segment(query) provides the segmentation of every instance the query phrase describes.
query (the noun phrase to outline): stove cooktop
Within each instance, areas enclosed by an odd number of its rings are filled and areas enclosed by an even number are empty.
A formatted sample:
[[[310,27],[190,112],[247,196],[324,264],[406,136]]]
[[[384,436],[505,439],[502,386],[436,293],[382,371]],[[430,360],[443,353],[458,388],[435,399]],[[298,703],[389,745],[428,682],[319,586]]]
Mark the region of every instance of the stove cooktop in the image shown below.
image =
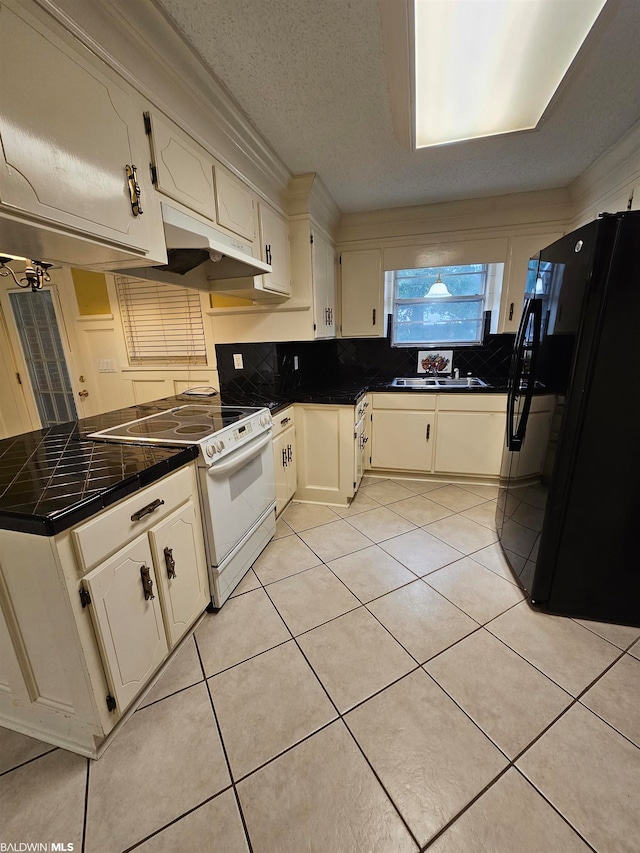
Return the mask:
[[[225,406],[219,405],[187,405],[164,411],[89,435],[88,437],[145,443],[195,444],[224,430],[262,411],[262,408]]]

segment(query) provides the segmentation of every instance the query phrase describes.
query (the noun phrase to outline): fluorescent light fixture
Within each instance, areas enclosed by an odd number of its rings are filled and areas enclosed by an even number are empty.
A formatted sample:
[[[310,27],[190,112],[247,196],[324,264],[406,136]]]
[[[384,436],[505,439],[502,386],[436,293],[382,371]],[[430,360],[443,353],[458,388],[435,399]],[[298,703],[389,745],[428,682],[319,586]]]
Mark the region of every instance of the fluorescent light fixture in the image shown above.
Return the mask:
[[[416,148],[535,128],[607,0],[415,0],[415,72]]]

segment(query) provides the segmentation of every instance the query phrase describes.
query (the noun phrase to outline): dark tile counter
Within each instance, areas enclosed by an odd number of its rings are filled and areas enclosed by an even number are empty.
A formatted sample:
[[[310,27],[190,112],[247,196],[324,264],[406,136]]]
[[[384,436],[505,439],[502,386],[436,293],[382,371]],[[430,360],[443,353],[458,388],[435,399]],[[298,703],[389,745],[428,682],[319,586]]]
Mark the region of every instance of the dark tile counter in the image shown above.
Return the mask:
[[[198,447],[166,447],[96,442],[85,438],[86,433],[149,414],[153,409],[134,407],[83,421],[65,423],[0,441],[0,528],[39,535],[52,536],[72,526],[190,462],[198,456]]]
[[[180,405],[191,404],[266,407],[275,413],[294,403],[345,405],[355,406],[367,391],[377,391],[419,394],[446,393],[506,393],[506,382],[496,382],[480,388],[458,388],[443,392],[438,389],[397,387],[391,384],[392,380],[377,378],[293,388],[283,393],[272,384],[229,385],[214,397],[178,396],[118,410],[81,420],[55,426],[0,441],[0,528],[47,536],[59,533],[197,458],[199,450],[196,445],[184,447],[97,442],[87,438],[89,434]]]

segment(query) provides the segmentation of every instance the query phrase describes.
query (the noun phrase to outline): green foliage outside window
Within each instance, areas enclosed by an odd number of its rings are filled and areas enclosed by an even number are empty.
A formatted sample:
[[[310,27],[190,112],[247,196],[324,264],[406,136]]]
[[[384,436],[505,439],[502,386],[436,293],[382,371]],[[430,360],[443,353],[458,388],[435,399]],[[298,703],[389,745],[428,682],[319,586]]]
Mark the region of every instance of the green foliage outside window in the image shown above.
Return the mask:
[[[394,272],[394,302],[393,345],[398,346],[457,344],[479,344],[482,340],[487,273],[487,264],[473,264],[432,268],[398,270]],[[439,276],[450,296],[427,295]]]

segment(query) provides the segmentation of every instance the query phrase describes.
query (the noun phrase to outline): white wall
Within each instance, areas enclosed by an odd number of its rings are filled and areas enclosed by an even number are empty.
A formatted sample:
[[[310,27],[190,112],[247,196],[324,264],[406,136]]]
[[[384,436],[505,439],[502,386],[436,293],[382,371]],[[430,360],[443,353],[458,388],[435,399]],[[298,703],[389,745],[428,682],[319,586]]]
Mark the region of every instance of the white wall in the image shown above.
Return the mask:
[[[173,395],[196,385],[219,387],[211,317],[204,313],[208,305],[207,297],[202,295],[207,358],[207,366],[176,366],[166,365],[146,368],[129,365],[114,279],[106,275],[111,313],[87,316],[80,316],[70,269],[61,268],[51,271],[52,284],[55,288],[58,322],[66,354],[78,415],[84,417]],[[0,381],[3,393],[0,409],[0,438],[40,428],[35,402],[29,392],[29,381],[13,317],[6,303],[0,321]],[[115,372],[100,373],[101,360],[114,361]],[[4,291],[11,289],[11,284],[4,279],[0,285]],[[22,385],[18,384],[15,377],[16,369],[21,372]],[[88,397],[78,397],[79,391],[88,391]]]

